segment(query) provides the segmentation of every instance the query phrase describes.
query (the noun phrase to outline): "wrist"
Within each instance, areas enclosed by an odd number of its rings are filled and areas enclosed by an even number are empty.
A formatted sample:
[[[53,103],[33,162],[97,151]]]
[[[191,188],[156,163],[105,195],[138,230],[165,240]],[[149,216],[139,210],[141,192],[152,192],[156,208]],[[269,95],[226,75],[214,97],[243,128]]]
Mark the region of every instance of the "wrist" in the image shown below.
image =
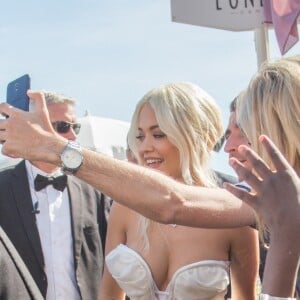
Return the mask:
[[[74,175],[78,170],[82,164],[83,162],[83,156],[82,149],[79,143],[74,141],[68,141],[68,143],[60,154],[61,162],[61,168],[64,173],[68,175]]]
[[[43,155],[43,160],[55,165],[61,167],[62,163],[61,162],[61,154],[63,150],[66,146],[68,144],[68,140],[59,136],[57,136],[53,138],[49,138],[47,148],[46,146],[45,152]]]
[[[295,253],[295,255],[299,254],[300,249],[298,240],[299,236],[299,229],[297,229],[293,228],[292,230],[279,229],[270,232],[270,236],[271,244],[273,248],[281,249],[284,253],[288,253],[286,251]]]
[[[269,295],[275,295],[281,299],[294,299],[292,298],[288,298],[294,296],[295,286],[295,281],[297,276],[297,272],[299,264],[299,248],[296,241],[287,239],[282,236],[275,236],[275,237],[271,235],[271,239],[265,264],[264,276],[262,284],[262,293]],[[276,298],[259,298],[263,300],[272,299],[278,299]]]

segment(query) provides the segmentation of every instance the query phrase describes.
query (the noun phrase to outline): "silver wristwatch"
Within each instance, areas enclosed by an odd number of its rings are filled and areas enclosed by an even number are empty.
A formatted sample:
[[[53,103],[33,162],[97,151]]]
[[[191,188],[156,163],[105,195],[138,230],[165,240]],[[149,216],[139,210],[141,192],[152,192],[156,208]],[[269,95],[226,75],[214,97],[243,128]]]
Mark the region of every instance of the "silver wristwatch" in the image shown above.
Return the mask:
[[[66,174],[71,175],[75,174],[78,169],[79,169],[83,162],[83,156],[82,149],[79,143],[70,140],[60,155],[62,164],[61,170]]]

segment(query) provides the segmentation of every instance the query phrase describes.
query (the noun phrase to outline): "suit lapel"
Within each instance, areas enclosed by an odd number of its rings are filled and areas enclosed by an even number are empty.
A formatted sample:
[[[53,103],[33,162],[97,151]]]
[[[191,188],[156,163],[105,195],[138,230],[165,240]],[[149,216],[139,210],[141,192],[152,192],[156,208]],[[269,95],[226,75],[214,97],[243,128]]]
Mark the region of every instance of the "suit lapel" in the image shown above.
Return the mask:
[[[15,248],[4,232],[0,226],[0,241],[1,239],[3,245],[7,250],[8,255],[11,257],[12,262],[16,267],[20,276],[21,278],[22,276],[23,281],[31,295],[33,299],[43,299],[43,298],[31,275],[25,265]]]
[[[36,257],[43,270],[44,268],[44,261],[42,251],[41,244],[38,231],[36,224],[36,220],[35,216],[32,212],[33,209],[31,196],[29,186],[28,178],[25,166],[25,161],[23,161],[17,165],[13,173],[14,179],[11,184],[18,212],[31,246]]]
[[[79,183],[74,180],[72,176],[68,176],[68,188],[70,203],[71,216],[71,220],[73,239],[74,260],[76,269],[77,271],[78,264],[80,257],[83,230],[82,229],[83,224],[82,223],[83,218],[82,213],[82,200],[83,198],[81,194],[81,187]]]

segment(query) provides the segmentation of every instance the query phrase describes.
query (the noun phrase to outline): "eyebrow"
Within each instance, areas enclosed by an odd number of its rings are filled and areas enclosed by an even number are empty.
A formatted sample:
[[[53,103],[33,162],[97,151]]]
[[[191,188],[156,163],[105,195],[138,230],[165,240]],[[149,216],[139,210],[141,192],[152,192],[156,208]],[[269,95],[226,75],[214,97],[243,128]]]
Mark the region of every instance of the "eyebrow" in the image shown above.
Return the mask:
[[[159,126],[158,125],[154,125],[152,126],[148,129],[153,130],[159,128]],[[143,131],[143,129],[139,127],[138,128],[139,131]]]
[[[230,129],[226,129],[226,130],[223,135],[226,139],[227,137],[227,136],[231,134],[231,130]]]

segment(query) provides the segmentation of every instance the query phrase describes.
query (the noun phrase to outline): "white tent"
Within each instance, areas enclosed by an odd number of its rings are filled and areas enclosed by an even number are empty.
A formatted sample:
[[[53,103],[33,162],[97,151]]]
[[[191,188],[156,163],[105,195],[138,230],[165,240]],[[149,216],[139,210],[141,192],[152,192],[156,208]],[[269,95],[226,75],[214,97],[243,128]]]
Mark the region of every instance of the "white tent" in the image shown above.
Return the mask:
[[[0,157],[0,170],[3,169],[8,168],[6,167],[12,166],[18,163],[21,159],[15,159],[5,156],[1,154]]]
[[[126,159],[126,146],[127,144],[126,139],[130,124],[126,122],[118,120],[87,115],[87,116],[78,119],[78,122],[81,123],[81,129],[77,139],[82,146],[101,153],[106,154],[112,157],[119,159]]]

